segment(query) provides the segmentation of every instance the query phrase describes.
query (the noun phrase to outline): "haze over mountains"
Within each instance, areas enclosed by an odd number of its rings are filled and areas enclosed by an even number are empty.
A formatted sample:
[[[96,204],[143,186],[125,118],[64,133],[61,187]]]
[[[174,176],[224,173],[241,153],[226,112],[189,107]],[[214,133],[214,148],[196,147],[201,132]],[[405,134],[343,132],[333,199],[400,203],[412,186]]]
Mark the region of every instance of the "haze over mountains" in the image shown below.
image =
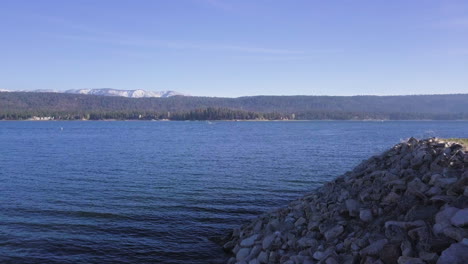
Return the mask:
[[[149,91],[140,89],[130,90],[121,90],[109,88],[96,88],[94,89],[72,89],[63,91],[57,90],[46,90],[42,89],[38,90],[24,90],[18,91],[6,90],[0,89],[0,92],[24,92],[47,93],[57,93],[80,94],[94,95],[107,96],[117,96],[131,98],[149,98],[153,97],[157,98],[161,97],[164,98],[179,95],[185,95],[179,92],[171,91]]]

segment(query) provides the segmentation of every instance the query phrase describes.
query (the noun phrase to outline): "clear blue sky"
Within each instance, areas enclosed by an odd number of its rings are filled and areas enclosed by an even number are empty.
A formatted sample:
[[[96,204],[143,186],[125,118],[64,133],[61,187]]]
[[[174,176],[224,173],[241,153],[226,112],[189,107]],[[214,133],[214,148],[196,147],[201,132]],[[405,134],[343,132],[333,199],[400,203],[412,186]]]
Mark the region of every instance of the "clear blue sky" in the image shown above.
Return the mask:
[[[468,93],[468,1],[395,0],[335,1],[291,0],[286,1],[266,0],[76,0],[72,1],[58,0],[2,0],[0,6],[0,89],[59,89],[102,88],[162,90],[174,90],[194,95],[221,96],[268,95],[327,95]]]

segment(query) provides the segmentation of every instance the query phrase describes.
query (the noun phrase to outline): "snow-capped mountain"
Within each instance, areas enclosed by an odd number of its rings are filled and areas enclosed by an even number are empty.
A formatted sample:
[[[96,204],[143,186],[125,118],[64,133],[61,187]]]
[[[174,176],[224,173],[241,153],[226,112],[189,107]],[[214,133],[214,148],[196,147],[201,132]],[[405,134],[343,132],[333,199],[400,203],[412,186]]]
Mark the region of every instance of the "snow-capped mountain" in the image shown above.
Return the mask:
[[[75,89],[62,91],[56,90],[22,90],[17,92],[52,92],[59,93],[82,94],[92,95],[109,96],[118,96],[132,98],[159,97],[163,97],[164,98],[179,95],[185,95],[174,91],[148,91],[139,89],[133,90],[122,90],[107,88],[101,88],[99,89]],[[15,92],[13,91],[0,89],[0,92]]]
[[[148,91],[139,89],[135,90],[121,90],[106,88],[100,89],[84,89],[66,90],[65,93],[80,94],[100,95],[105,96],[119,96],[132,98],[155,97],[168,97],[178,95],[184,95],[174,91]]]

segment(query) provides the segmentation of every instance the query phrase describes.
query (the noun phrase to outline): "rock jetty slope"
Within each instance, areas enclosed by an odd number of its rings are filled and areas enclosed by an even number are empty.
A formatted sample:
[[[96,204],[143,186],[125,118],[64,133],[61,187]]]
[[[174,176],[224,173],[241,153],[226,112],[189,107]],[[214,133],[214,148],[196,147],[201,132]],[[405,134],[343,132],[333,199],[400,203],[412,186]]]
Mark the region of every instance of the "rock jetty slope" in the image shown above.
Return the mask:
[[[432,263],[443,264],[468,263],[468,150],[459,144],[435,139],[418,140],[411,138],[406,142],[398,144],[389,150],[364,162],[351,171],[326,184],[312,193],[292,202],[286,207],[261,216],[239,229],[234,230],[224,246],[225,250],[234,254],[227,263],[246,263],[250,264],[263,263],[323,263],[327,264],[342,263],[390,263],[409,264]]]

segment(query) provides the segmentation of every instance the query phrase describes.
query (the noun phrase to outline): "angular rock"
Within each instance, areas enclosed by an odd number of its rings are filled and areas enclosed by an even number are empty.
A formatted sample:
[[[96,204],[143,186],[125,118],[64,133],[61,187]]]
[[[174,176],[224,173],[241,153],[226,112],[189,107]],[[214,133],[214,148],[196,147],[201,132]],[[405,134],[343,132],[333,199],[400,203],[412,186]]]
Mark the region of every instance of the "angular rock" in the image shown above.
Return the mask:
[[[426,263],[431,264],[436,264],[437,261],[439,257],[438,254],[434,253],[432,253],[421,251],[423,252],[419,252],[419,258],[426,262]]]
[[[382,201],[384,204],[394,204],[398,202],[400,200],[401,196],[396,193],[392,191],[385,197],[384,198]]]
[[[307,222],[305,218],[301,217],[295,222],[295,226],[300,226],[306,223]]]
[[[386,264],[390,264],[397,263],[398,258],[401,256],[401,252],[400,247],[398,244],[386,244],[379,253],[379,258]]]
[[[349,200],[346,200],[345,204],[350,216],[356,217],[357,215],[358,217],[360,207],[360,203],[356,200],[352,199],[347,199]]]
[[[450,220],[451,224],[459,227],[463,227],[468,225],[468,208],[466,208],[456,212],[451,218]]]
[[[256,238],[257,240],[258,235],[256,234],[254,235],[253,235],[249,237],[242,240],[240,244],[241,247],[250,247],[254,245]]]
[[[225,250],[229,250],[233,249],[236,245],[236,241],[235,240],[231,240],[227,242],[223,245],[223,247]]]
[[[257,259],[253,259],[249,261],[248,264],[260,264],[260,263]]]
[[[328,257],[325,262],[325,264],[339,264],[339,262],[333,257]]]
[[[435,218],[435,223],[433,227],[434,234],[438,234],[442,233],[445,228],[451,225],[450,223],[450,219],[459,211],[459,209],[454,207],[446,207],[446,208],[442,210],[438,213],[437,214]]]
[[[455,243],[457,244],[452,244],[449,248],[443,251],[440,257],[437,262],[437,264],[466,264],[468,259],[468,246],[465,245],[461,243]]]
[[[434,186],[429,189],[429,190],[424,193],[429,196],[433,196],[441,194],[442,190],[441,188],[437,186]]]
[[[306,237],[303,237],[297,240],[297,246],[300,248],[313,248],[317,246],[317,241],[315,239]]]
[[[426,184],[422,182],[419,178],[415,178],[415,179],[408,183],[407,188],[412,190],[415,191],[422,192],[422,193],[426,192],[429,188]]]
[[[270,248],[272,244],[276,237],[276,235],[274,234],[272,234],[267,236],[263,239],[262,244],[262,248],[265,250]]]
[[[359,216],[361,221],[366,222],[366,223],[372,221],[373,217],[372,212],[370,209],[362,209],[364,210],[360,210]]]
[[[260,245],[255,245],[252,249],[247,258],[245,259],[249,260],[257,258],[257,257],[261,251],[262,249]]]
[[[268,255],[265,251],[261,251],[263,252],[260,252],[257,258],[257,259],[259,262],[260,263],[266,263],[264,264],[268,263]]]
[[[432,218],[434,215],[438,213],[439,209],[437,206],[433,205],[415,205],[409,210],[405,216],[405,221],[414,221]]]
[[[430,234],[428,229],[425,225],[424,227],[420,227],[412,229],[413,230],[408,231],[408,236],[414,241],[427,241],[430,236]]]
[[[468,237],[468,230],[466,229],[459,228],[457,227],[449,226],[444,229],[442,233],[446,236],[455,240],[459,242],[464,241],[462,240],[466,237]]]
[[[343,226],[339,225],[330,229],[324,233],[324,236],[326,240],[330,240],[335,238],[342,234],[344,230]]]
[[[400,249],[401,247],[402,256],[407,257],[413,257],[414,253],[411,243],[408,241],[403,241],[401,244]]]
[[[371,244],[360,251],[360,255],[365,256],[369,255],[374,256],[378,256],[380,252],[388,242],[388,240],[386,239],[380,239],[382,240],[378,240],[372,243]]]
[[[239,261],[243,261],[247,258],[250,253],[250,248],[242,248],[237,252],[236,256],[236,260]]]
[[[323,259],[325,257],[325,253],[321,251],[316,251],[315,253],[314,251],[313,257],[314,259],[319,260]]]
[[[398,258],[398,264],[426,264],[423,260],[419,258],[415,258],[402,256]]]

